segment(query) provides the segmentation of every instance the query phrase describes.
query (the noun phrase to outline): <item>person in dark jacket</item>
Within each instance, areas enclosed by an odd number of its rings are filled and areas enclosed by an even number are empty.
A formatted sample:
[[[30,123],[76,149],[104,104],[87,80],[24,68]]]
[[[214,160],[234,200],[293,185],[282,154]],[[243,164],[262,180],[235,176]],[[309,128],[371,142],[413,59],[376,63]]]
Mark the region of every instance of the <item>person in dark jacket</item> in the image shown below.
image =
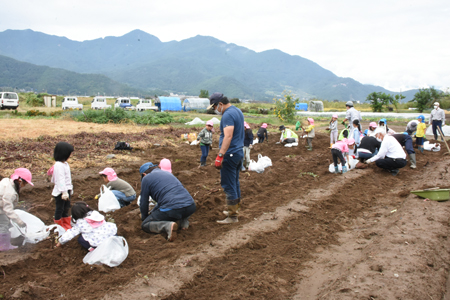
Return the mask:
[[[394,134],[393,137],[399,142],[401,146],[405,147],[406,152],[409,156],[411,165],[410,164],[410,168],[416,169],[416,159],[415,152],[413,146],[413,142],[412,138],[409,134],[405,133],[401,133],[403,134]]]
[[[371,136],[368,136],[361,139],[360,145],[357,150],[358,157],[363,161],[364,161],[371,158],[375,155],[376,155],[381,145],[381,141],[380,143],[375,137]]]
[[[258,139],[258,143],[263,143],[265,138],[268,143],[268,138],[267,127],[268,127],[267,123],[263,123],[260,128],[259,128],[257,133]]]
[[[170,173],[162,170],[150,162],[141,166],[139,170],[141,177],[141,192],[140,209],[142,222],[141,229],[148,233],[160,233],[165,232],[167,235],[167,240],[171,242],[176,238],[176,231],[178,227],[177,221],[180,221],[180,225],[181,229],[187,229],[189,226],[189,218],[196,210],[196,206],[193,198],[176,177]],[[157,204],[149,215],[149,197],[151,197]]]
[[[245,128],[244,145],[243,149],[244,153],[244,158],[242,166],[241,171],[246,171],[250,163],[250,150],[252,149],[253,141],[253,137],[254,139],[253,133],[249,125],[245,122],[244,127]]]

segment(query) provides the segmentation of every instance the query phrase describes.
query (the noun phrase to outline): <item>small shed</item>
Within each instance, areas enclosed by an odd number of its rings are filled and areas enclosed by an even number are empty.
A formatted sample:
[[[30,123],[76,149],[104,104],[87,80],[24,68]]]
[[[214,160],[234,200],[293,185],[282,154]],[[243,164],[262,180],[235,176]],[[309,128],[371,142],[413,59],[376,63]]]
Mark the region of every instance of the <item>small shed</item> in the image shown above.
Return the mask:
[[[295,105],[295,109],[297,110],[301,110],[306,111],[308,110],[308,104],[306,103],[298,103]]]
[[[199,110],[206,110],[210,104],[210,102],[208,98],[186,98],[183,103],[183,109],[184,111]]]
[[[155,106],[157,106],[159,111],[163,112],[164,111],[180,111],[182,110],[181,101],[179,97],[158,97],[155,101]]]
[[[315,101],[310,101],[308,107],[308,111],[313,112],[323,112],[324,110],[324,106],[322,101],[318,101],[314,100]]]

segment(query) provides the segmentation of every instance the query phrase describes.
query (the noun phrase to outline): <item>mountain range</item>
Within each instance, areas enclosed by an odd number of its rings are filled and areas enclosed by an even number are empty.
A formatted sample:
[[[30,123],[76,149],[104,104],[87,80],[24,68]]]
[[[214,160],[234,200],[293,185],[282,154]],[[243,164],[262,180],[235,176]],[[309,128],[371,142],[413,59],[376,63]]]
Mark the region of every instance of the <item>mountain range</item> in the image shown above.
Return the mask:
[[[111,79],[111,84],[126,90],[121,84],[127,85],[131,91],[138,91],[149,94],[154,94],[155,90],[194,95],[198,95],[201,89],[211,92],[219,91],[230,97],[246,99],[269,100],[287,90],[302,98],[316,98],[330,100],[364,100],[370,92],[380,92],[398,94],[378,86],[362,84],[351,78],[339,77],[310,60],[296,55],[290,55],[278,50],[270,50],[258,52],[233,44],[229,44],[212,37],[198,36],[179,41],[161,42],[157,37],[140,30],[135,30],[120,37],[107,37],[81,42],[29,30],[7,30],[0,33],[0,55],[31,64],[55,68],[45,70],[44,74],[50,74],[61,69],[81,74],[75,82],[83,81],[82,76],[91,76],[87,81],[96,82],[92,76],[104,76],[99,78],[106,84],[106,77]],[[417,90],[410,90],[402,93],[409,101]],[[0,68],[0,86],[5,86],[4,78],[8,77]],[[50,80],[49,75],[35,80],[43,82]],[[67,88],[61,86],[62,93]],[[12,86],[20,85],[11,82]],[[1,57],[0,62],[6,59]]]

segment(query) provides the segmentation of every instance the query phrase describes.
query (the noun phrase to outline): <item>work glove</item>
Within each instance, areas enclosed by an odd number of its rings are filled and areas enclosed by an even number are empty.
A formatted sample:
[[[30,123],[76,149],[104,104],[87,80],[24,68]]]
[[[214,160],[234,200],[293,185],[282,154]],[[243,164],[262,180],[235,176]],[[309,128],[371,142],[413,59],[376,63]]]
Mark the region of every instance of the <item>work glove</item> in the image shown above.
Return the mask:
[[[99,198],[99,195],[97,195],[93,198],[96,200],[100,199]]]
[[[209,146],[211,151],[213,148],[212,144],[209,144],[211,145]]]
[[[69,195],[67,191],[65,191],[64,193],[63,191],[61,198],[66,201],[69,200]]]
[[[252,149],[253,147],[253,145],[249,145],[249,149]]]
[[[345,122],[343,122],[345,121],[341,122],[341,124],[345,126]]]
[[[354,159],[356,159],[356,156],[354,155],[350,156]]]
[[[222,167],[222,165],[223,157],[220,157],[219,154],[216,158],[215,162],[215,166],[217,169],[221,169]]]
[[[68,191],[70,192],[70,196],[74,195],[73,194],[73,190]]]
[[[365,161],[365,164],[370,164],[372,161],[369,159]]]

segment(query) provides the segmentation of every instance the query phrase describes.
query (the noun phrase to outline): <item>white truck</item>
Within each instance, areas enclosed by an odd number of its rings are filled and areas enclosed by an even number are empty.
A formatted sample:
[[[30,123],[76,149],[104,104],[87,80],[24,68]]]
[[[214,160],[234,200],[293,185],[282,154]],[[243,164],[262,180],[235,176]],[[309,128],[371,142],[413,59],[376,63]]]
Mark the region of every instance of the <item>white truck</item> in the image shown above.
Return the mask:
[[[152,101],[149,99],[139,99],[139,101],[137,105],[136,106],[136,110],[138,111],[151,110],[158,111],[158,107],[153,105],[152,106]]]
[[[78,103],[78,101],[77,97],[64,97],[62,104],[62,108],[63,110],[72,109],[77,109],[81,110],[83,109],[83,105]]]
[[[17,94],[18,93],[10,92],[0,92],[0,109],[17,109],[19,105],[19,98]]]
[[[129,98],[124,97],[120,97],[116,99],[114,107],[117,108],[121,108],[127,110],[134,110],[135,108],[131,103]]]
[[[92,101],[91,102],[91,109],[99,110],[100,109],[107,109],[111,108],[111,105],[108,105],[107,102],[106,97],[94,97]]]

